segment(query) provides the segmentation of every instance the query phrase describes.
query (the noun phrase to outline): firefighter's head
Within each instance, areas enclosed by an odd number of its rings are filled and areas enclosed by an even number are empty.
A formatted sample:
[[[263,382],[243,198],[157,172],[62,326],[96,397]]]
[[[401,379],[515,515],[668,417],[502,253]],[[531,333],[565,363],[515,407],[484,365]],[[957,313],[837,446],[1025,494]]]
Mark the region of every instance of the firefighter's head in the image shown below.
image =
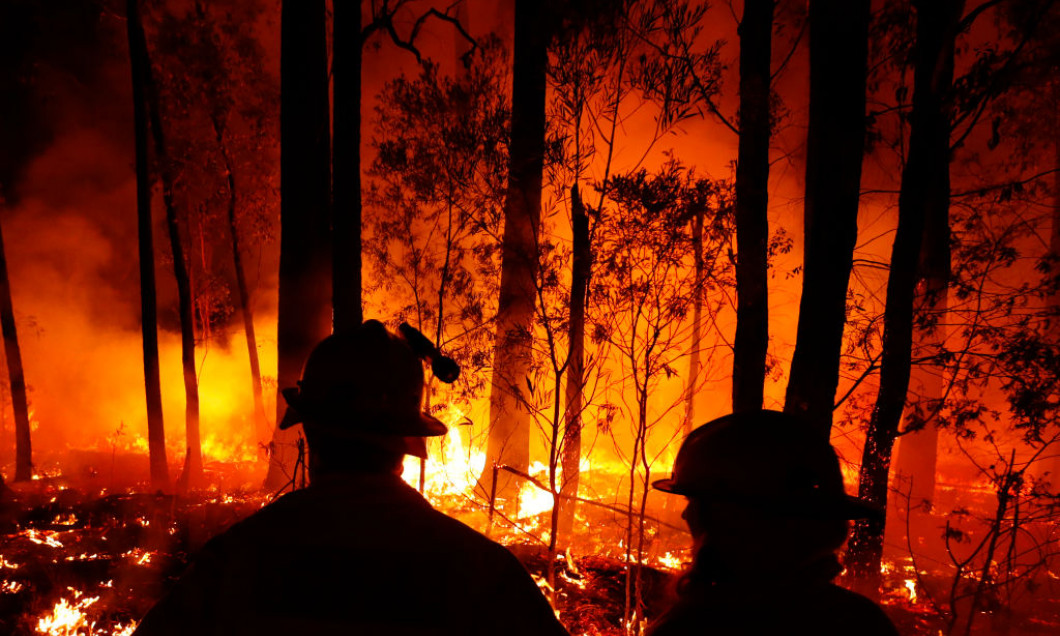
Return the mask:
[[[675,461],[671,478],[654,482],[656,489],[685,496],[689,502],[684,514],[698,551],[704,547],[718,559],[732,559],[731,568],[742,562],[787,560],[800,561],[836,551],[846,538],[848,520],[871,517],[877,512],[872,506],[846,494],[837,456],[831,445],[797,417],[774,411],[760,410],[727,415],[695,429],[682,444]]]
[[[283,430],[301,422],[303,426],[313,459],[335,466],[378,471],[399,469],[404,453],[425,457],[423,438],[446,434],[447,428],[442,422],[423,411],[424,372],[421,360],[405,338],[390,332],[377,320],[369,320],[351,331],[328,336],[315,347],[306,361],[298,387],[287,388],[281,391],[289,406],[279,426]]]

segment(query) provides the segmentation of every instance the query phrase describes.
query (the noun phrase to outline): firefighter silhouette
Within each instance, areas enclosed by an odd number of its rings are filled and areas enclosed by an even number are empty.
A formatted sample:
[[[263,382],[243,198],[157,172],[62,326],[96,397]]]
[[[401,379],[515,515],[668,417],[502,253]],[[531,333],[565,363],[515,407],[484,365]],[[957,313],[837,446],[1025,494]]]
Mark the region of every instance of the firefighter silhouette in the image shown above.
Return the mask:
[[[431,358],[437,377],[452,382],[460,370],[417,331],[403,324],[400,335],[391,333],[374,319],[349,332],[328,336],[310,353],[298,387],[282,391],[289,406],[280,429],[302,423],[308,445],[309,487],[287,494],[209,542],[169,593],[145,617],[135,634],[386,634],[567,634],[524,567],[503,547],[436,510],[400,478],[404,454],[424,455],[423,438],[447,433],[445,424],[421,410],[424,381],[422,357]]]
[[[801,419],[775,411],[761,410],[723,416],[696,429],[684,440],[676,458],[671,478],[654,482],[655,489],[687,497],[688,504],[683,514],[693,537],[693,564],[678,585],[678,602],[649,628],[650,636],[672,636],[690,634],[749,635],[787,634],[896,636],[897,632],[888,618],[871,600],[831,583],[842,569],[836,554],[847,537],[849,520],[879,515],[878,509],[845,493],[838,459],[831,445],[813,433]]]

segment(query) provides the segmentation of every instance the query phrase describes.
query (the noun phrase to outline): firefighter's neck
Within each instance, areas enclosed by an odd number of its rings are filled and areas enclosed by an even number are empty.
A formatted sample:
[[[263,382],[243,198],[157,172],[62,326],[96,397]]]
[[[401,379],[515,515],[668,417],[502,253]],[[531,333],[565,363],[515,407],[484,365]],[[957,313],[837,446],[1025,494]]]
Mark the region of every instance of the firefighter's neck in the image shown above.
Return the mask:
[[[400,476],[402,472],[402,463],[399,461],[395,463],[387,462],[371,462],[357,461],[362,458],[323,457],[318,454],[310,452],[307,463],[309,476],[311,481],[317,481],[323,478],[346,476],[357,476],[377,474],[381,475],[386,474]]]

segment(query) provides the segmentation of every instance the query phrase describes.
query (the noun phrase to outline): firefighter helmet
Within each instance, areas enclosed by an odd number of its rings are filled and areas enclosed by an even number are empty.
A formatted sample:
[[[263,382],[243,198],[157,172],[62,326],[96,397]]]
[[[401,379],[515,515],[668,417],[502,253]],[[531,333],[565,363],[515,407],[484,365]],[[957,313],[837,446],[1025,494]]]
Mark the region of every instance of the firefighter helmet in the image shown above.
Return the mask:
[[[308,428],[339,438],[405,437],[418,438],[444,435],[448,429],[440,420],[422,411],[424,384],[423,364],[404,337],[389,332],[380,321],[369,320],[351,331],[328,336],[315,347],[307,359],[298,386],[282,389],[288,408],[278,427],[284,430],[300,422]]]
[[[653,482],[656,489],[693,498],[724,500],[785,515],[822,518],[860,519],[879,515],[879,507],[846,494],[838,459],[833,447],[798,417],[771,410],[758,410],[727,415],[707,423],[691,432],[684,441],[676,457],[671,478]]]

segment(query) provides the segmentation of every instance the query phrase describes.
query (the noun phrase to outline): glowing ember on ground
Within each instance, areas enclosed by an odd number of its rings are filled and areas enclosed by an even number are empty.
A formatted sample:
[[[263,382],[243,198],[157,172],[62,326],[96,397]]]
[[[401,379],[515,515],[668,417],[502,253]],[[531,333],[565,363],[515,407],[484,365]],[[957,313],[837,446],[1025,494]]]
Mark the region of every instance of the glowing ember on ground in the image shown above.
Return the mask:
[[[4,581],[0,586],[0,592],[8,594],[15,594],[21,591],[24,587],[23,583],[16,581]]]
[[[85,554],[74,555],[70,555],[64,558],[67,561],[93,561],[103,559],[107,556],[96,553],[83,553]]]
[[[50,531],[39,531],[35,529],[26,529],[25,534],[26,538],[35,543],[41,545],[46,545],[55,548],[62,548],[63,544],[55,538],[58,533]]]
[[[0,569],[19,569],[20,565],[6,560],[4,556],[0,553]]]
[[[122,554],[122,557],[131,559],[138,565],[144,565],[149,564],[152,556],[152,553],[139,548],[134,549]]]

